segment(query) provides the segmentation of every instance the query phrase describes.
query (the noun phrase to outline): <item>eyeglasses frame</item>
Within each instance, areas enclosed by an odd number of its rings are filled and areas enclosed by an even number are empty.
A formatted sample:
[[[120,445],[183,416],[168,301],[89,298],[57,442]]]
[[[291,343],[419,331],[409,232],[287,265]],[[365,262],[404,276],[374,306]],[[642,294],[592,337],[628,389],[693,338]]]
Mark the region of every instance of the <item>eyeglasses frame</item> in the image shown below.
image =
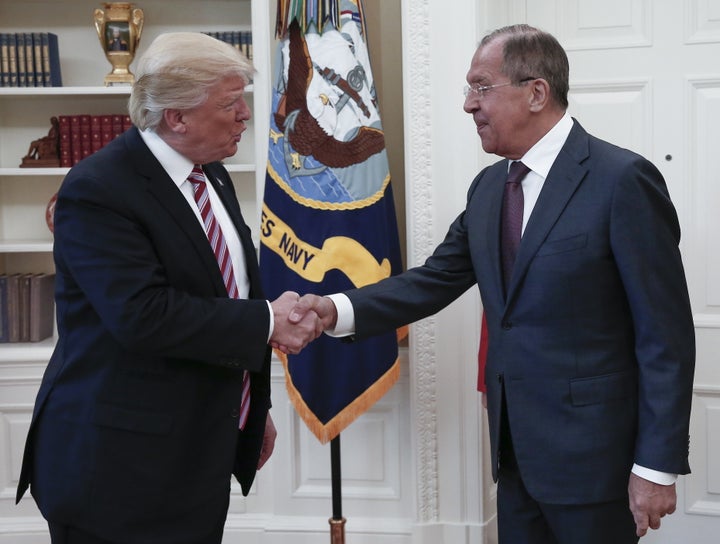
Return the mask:
[[[471,93],[476,94],[480,99],[484,98],[486,92],[493,89],[497,88],[516,84],[517,83],[511,81],[503,83],[488,85],[481,86],[465,85],[463,89],[463,93],[466,99],[470,96]],[[517,82],[518,85],[540,78],[534,77],[526,77]]]

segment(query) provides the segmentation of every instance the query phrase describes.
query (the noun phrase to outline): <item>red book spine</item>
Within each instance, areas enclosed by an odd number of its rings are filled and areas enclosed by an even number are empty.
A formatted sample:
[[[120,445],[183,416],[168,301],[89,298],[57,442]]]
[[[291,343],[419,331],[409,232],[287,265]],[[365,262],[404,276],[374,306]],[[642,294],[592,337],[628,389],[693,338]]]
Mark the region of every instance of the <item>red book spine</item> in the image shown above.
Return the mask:
[[[81,157],[84,158],[88,156],[92,153],[91,142],[91,115],[84,114],[80,116],[80,129],[81,151]]]
[[[61,167],[70,167],[72,164],[70,126],[70,116],[62,115],[58,117],[59,121],[59,142],[60,164]]]
[[[123,130],[123,116],[117,114],[112,116],[112,128],[113,138],[115,138],[122,134]]]
[[[91,149],[93,153],[98,150],[102,147],[101,119],[100,115],[92,115],[90,122],[90,131]]]
[[[70,129],[71,151],[71,160],[73,166],[79,162],[82,158],[81,134],[80,127],[80,115],[70,115]]]
[[[129,115],[124,115],[123,118],[122,124],[122,128],[123,132],[127,130],[132,127],[132,123],[131,119]]]
[[[101,143],[103,147],[113,139],[112,129],[112,115],[102,115],[100,120],[101,132]]]

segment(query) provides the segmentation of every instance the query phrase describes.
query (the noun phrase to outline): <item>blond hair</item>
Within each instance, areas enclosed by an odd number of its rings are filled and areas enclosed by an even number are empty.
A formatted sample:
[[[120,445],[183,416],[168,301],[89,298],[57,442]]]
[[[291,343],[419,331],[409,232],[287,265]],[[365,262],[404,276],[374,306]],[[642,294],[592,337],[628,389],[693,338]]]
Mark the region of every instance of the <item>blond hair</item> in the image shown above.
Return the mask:
[[[163,112],[168,109],[190,109],[201,105],[207,98],[209,89],[225,77],[232,76],[239,76],[248,84],[252,79],[255,70],[251,62],[238,50],[232,46],[202,33],[187,32],[163,33],[153,41],[138,63],[136,71],[136,80],[132,88],[128,108],[132,123],[141,130],[154,129],[158,126],[163,116]]]

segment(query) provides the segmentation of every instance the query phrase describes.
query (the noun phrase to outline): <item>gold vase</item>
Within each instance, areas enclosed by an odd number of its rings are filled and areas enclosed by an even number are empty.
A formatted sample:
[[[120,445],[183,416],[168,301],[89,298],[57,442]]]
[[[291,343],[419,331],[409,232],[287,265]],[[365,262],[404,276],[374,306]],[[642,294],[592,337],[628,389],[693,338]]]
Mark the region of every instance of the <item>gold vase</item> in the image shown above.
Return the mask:
[[[106,57],[112,66],[112,70],[104,79],[105,86],[111,86],[117,84],[133,84],[134,76],[130,71],[129,66],[133,59],[142,33],[144,14],[142,9],[134,7],[134,4],[125,2],[103,3],[103,8],[96,8],[94,12],[94,22],[99,40]]]

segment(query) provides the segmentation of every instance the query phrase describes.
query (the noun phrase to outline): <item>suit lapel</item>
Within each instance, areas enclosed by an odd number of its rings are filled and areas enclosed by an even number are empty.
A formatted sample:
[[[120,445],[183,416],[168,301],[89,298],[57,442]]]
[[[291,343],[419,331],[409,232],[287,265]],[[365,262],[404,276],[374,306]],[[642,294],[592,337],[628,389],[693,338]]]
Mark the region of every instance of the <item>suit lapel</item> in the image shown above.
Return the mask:
[[[198,257],[208,271],[219,295],[227,292],[214,254],[203,229],[198,222],[194,213],[181,193],[143,141],[136,128],[126,132],[127,141],[136,169],[146,180],[146,188],[175,221],[179,230],[189,238],[196,249]],[[219,164],[209,164],[203,166],[206,171],[206,177],[214,187],[235,226],[240,238],[244,251],[250,285],[250,298],[264,298],[261,287],[257,258],[249,229],[243,219],[230,178]]]
[[[581,164],[588,157],[588,135],[580,125],[575,121],[569,137],[551,168],[525,229],[518,252],[512,277],[507,294],[507,307],[516,295],[532,260],[587,173],[587,168]]]
[[[145,144],[135,127],[127,131],[127,144],[131,151],[130,156],[138,173],[145,178],[145,188],[157,201],[158,205],[167,210],[168,214],[175,222],[179,231],[185,235],[196,249],[197,257],[206,269],[218,295],[226,293],[226,289],[214,254],[204,231],[187,201],[177,187]]]
[[[501,161],[492,166],[488,174],[488,189],[483,194],[488,204],[486,212],[488,220],[486,232],[488,249],[491,256],[490,262],[492,266],[492,277],[495,283],[494,288],[490,289],[487,293],[497,293],[501,301],[503,297],[503,280],[501,250],[501,221],[503,194],[507,175],[508,161]]]

